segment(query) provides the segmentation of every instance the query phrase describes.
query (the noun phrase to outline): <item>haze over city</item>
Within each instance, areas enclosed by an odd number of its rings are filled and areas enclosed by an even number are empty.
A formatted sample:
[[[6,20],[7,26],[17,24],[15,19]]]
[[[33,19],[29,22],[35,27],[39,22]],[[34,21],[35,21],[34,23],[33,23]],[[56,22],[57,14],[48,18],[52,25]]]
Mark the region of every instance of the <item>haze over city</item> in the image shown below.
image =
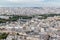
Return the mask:
[[[0,0],[0,7],[60,7],[60,0]]]

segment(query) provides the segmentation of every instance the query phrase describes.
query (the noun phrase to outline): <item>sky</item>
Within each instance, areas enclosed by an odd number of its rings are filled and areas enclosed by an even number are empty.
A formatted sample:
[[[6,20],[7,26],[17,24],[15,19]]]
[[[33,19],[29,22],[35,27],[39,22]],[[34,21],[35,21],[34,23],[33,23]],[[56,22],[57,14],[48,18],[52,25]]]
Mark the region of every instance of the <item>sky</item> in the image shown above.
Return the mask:
[[[60,7],[60,0],[0,0],[0,7]]]

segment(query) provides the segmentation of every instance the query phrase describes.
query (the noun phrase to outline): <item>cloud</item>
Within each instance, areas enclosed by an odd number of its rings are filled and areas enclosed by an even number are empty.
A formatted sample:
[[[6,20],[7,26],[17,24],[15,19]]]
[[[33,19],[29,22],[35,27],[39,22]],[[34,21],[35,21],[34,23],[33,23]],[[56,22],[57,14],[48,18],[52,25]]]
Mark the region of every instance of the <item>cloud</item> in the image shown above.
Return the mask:
[[[7,0],[7,1],[15,3],[19,3],[28,2],[26,3],[31,2],[40,2],[45,0]]]

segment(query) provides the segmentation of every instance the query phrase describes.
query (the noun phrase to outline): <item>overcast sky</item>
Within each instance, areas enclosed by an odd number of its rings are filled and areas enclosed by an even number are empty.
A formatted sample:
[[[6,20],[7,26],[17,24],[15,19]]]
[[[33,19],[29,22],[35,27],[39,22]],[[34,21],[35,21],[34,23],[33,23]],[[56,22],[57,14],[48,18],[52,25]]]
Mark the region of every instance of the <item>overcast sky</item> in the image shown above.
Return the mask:
[[[42,7],[40,6],[47,7],[60,7],[60,0],[0,0],[0,7]]]

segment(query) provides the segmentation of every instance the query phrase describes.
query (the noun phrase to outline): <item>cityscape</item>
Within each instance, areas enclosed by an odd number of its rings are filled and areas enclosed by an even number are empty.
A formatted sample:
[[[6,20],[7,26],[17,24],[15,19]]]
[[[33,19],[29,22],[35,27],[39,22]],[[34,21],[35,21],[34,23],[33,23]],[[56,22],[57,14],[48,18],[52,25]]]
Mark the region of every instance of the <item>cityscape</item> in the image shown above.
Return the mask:
[[[14,7],[0,7],[0,40],[60,40],[60,8],[44,7],[46,8],[42,7],[26,7],[22,8],[18,7],[12,8]]]

